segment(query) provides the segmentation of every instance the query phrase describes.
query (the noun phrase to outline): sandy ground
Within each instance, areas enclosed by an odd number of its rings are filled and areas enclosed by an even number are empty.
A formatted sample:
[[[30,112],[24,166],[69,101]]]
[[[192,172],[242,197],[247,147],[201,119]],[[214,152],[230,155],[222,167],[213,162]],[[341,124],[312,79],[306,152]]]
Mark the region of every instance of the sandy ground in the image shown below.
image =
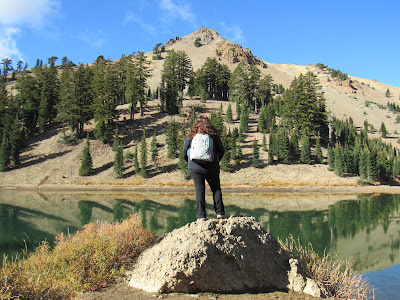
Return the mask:
[[[292,291],[286,292],[282,292],[276,291],[256,293],[226,294],[207,293],[191,294],[174,293],[168,294],[159,294],[149,293],[130,287],[126,282],[119,282],[107,288],[94,292],[90,292],[79,295],[75,300],[104,300],[108,299],[129,300],[134,299],[141,300],[156,299],[187,300],[191,299],[208,300],[218,299],[227,300],[270,300],[274,299],[283,300],[289,299],[304,300],[318,299],[317,298],[304,294],[297,293]]]

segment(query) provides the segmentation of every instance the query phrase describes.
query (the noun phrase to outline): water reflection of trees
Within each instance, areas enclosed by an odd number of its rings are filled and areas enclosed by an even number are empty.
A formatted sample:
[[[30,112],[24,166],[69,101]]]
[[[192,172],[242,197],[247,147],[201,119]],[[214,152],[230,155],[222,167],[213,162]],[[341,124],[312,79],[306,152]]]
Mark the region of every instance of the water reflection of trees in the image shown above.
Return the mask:
[[[325,250],[329,251],[332,244],[339,238],[353,236],[363,230],[370,231],[381,225],[386,233],[390,224],[390,217],[399,212],[400,195],[370,196],[359,196],[357,201],[342,201],[330,206],[328,210],[320,211],[292,211],[280,212],[259,208],[252,210],[236,205],[229,205],[225,207],[227,214],[237,216],[252,216],[263,223],[264,227],[275,237],[284,240],[290,236],[300,240],[302,244],[312,244],[317,253],[322,254]],[[159,235],[169,232],[190,222],[196,220],[196,205],[194,200],[185,199],[182,205],[178,207],[147,200],[131,205],[132,211],[138,211],[142,213],[144,226]],[[124,207],[129,201],[119,200],[114,206],[114,219],[125,217]],[[399,249],[400,241],[392,241],[391,249]],[[213,211],[212,204],[207,204],[207,210]]]
[[[52,241],[55,237],[50,233],[38,228],[33,221],[36,219],[47,219],[62,223],[66,221],[62,218],[44,213],[39,210],[35,210],[8,204],[0,204],[0,254],[12,255],[26,248],[29,250],[32,249],[44,240]],[[2,259],[2,255],[0,255],[0,260]]]
[[[321,254],[326,248],[328,252],[339,238],[353,237],[362,231],[369,232],[381,226],[386,234],[393,219],[393,215],[399,213],[400,195],[389,195],[371,196],[359,196],[357,200],[338,202],[323,211],[272,211],[262,207],[250,210],[239,204],[226,206],[226,214],[236,216],[254,216],[273,236],[284,240],[291,235],[296,239],[300,239],[303,244],[312,243],[316,251]],[[115,199],[113,203],[102,204],[96,201],[82,200],[77,203],[80,223],[83,225],[93,220],[93,209],[96,208],[96,218],[103,217],[110,221],[116,221],[124,219],[134,212],[141,212],[144,226],[154,232],[157,237],[196,220],[196,204],[194,200],[186,198],[179,206],[147,199],[139,202],[122,199]],[[74,232],[80,224],[72,225],[65,219],[34,210],[0,203],[0,247],[3,253],[11,249],[20,249],[23,245],[23,241],[26,236],[35,243],[45,239],[52,241],[54,237],[45,229],[36,229],[35,220],[39,218],[53,219],[55,226],[64,232]],[[392,251],[399,251],[400,245],[400,235],[392,238],[388,245]],[[207,211],[212,215],[214,205],[207,203]],[[64,213],[71,214],[71,210]]]
[[[366,230],[367,233],[381,225],[385,233],[386,233],[391,222],[390,217],[399,212],[400,195],[382,195],[378,197],[370,196],[359,196],[357,201],[348,201],[336,203],[335,205],[329,207],[329,227],[332,229],[335,236],[342,237],[355,236],[356,233],[362,230]]]

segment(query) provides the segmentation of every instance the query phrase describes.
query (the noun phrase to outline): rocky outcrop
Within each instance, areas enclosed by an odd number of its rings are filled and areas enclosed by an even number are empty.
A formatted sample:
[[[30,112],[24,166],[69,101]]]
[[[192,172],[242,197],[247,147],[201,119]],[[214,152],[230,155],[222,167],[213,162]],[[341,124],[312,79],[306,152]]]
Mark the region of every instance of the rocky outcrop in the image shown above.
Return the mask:
[[[223,220],[211,220],[194,222],[165,235],[154,245],[142,253],[134,267],[129,273],[130,280],[129,285],[146,291],[163,293],[176,292],[192,293],[197,292],[241,292],[271,290],[284,290],[289,288],[298,291],[302,291],[306,288],[310,289],[312,282],[297,272],[297,262],[293,261],[272,236],[252,217],[236,217]]]
[[[221,58],[225,59],[231,63],[235,63],[244,62],[250,65],[259,66],[263,68],[267,68],[267,64],[258,58],[253,55],[251,51],[247,48],[243,49],[240,45],[232,43],[219,43],[216,48],[217,55]]]

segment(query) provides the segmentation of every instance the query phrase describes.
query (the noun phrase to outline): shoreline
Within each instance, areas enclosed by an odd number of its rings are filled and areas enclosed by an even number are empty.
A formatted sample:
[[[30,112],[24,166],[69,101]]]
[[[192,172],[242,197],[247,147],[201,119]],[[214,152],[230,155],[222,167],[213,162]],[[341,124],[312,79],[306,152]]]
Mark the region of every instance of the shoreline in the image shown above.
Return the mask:
[[[222,193],[254,193],[277,194],[285,193],[306,194],[400,194],[400,185],[309,185],[270,185],[266,186],[254,185],[235,185],[230,184],[226,185],[222,185]],[[0,185],[0,190],[43,191],[65,191],[88,192],[103,191],[147,192],[163,192],[194,193],[194,184],[180,185],[162,185],[158,184],[152,185],[147,184],[131,185],[96,184],[91,185],[71,184],[45,184],[39,185],[27,184],[25,185]]]

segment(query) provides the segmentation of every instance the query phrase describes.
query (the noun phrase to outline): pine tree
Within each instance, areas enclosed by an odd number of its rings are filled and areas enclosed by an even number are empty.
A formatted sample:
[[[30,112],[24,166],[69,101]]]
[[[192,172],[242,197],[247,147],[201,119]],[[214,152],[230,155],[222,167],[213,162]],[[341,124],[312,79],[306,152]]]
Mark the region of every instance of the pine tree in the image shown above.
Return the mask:
[[[119,135],[118,126],[115,131],[113,143],[112,149],[115,153],[118,149],[120,144]]]
[[[47,122],[50,117],[48,110],[48,104],[45,91],[46,90],[42,89],[41,93],[40,106],[39,104],[38,119],[39,131],[42,132],[44,132]]]
[[[344,151],[344,172],[347,173],[355,173],[355,166],[353,152],[350,148],[348,144],[345,144]]]
[[[309,164],[311,163],[310,154],[310,147],[311,147],[310,143],[310,139],[307,135],[303,135],[301,139],[301,145],[300,158],[300,162],[304,164]]]
[[[233,161],[237,164],[239,162],[237,150],[237,136],[235,136],[232,132],[230,139],[230,156]]]
[[[223,129],[221,135],[221,140],[225,149],[225,151],[224,155],[221,160],[220,163],[221,170],[228,172],[229,172],[232,170],[230,164],[230,149],[229,144],[230,142],[227,134],[226,127],[223,127]]]
[[[231,104],[229,104],[227,109],[225,117],[225,121],[228,123],[232,123],[233,121],[232,111]]]
[[[364,147],[360,154],[359,167],[359,174],[361,178],[366,179],[368,178],[368,163],[369,149],[366,147]]]
[[[156,134],[154,133],[150,144],[151,160],[152,160],[154,164],[156,164],[156,160],[158,155],[157,143]]]
[[[287,164],[290,162],[290,148],[289,139],[287,134],[284,129],[280,128],[277,133],[276,136],[276,142],[278,161]]]
[[[190,116],[189,124],[188,127],[191,128],[192,128],[192,127],[196,121],[197,119],[197,114],[194,109],[195,108],[192,108]]]
[[[15,166],[20,164],[20,157],[21,137],[21,131],[19,122],[18,117],[15,117],[11,125],[9,136],[10,151],[10,155],[11,163]]]
[[[139,101],[140,113],[143,116],[143,109],[147,99],[146,96],[147,79],[150,77],[149,62],[147,61],[143,52],[139,51],[133,58],[133,62],[130,56],[125,61],[126,74],[125,89],[126,101],[131,104],[130,107],[130,119],[133,120],[136,106]]]
[[[95,136],[97,138],[105,143],[109,140],[114,121],[117,119],[118,115],[116,108],[119,103],[118,86],[118,74],[111,64],[107,64],[104,58],[98,58],[94,65],[94,69],[93,86],[92,84],[94,99],[94,119],[96,123]]]
[[[382,122],[380,129],[382,139],[383,138],[387,138],[387,134],[388,134],[385,124]]]
[[[343,176],[343,175],[345,171],[344,154],[344,151],[341,145],[337,143],[334,149],[334,173],[339,176]]]
[[[334,152],[333,148],[329,146],[328,149],[328,169],[329,171],[333,171],[334,169]]]
[[[123,149],[122,145],[120,145],[115,153],[114,165],[114,169],[115,177],[117,178],[121,178],[123,177],[124,165],[123,153]]]
[[[376,150],[372,148],[369,152],[367,156],[367,164],[368,168],[367,169],[368,179],[372,181],[376,180],[379,178],[379,174],[377,164],[377,154]]]
[[[88,176],[92,174],[93,173],[93,169],[92,158],[90,152],[90,144],[89,133],[87,136],[85,148],[84,148],[82,156],[81,165],[79,171],[79,175],[82,176]]]
[[[222,113],[219,109],[218,111],[212,111],[211,115],[210,116],[210,121],[217,131],[221,134],[223,130],[224,127]]]
[[[77,113],[78,118],[77,119],[78,122],[77,137],[81,137],[84,131],[84,126],[89,120],[93,118],[94,114],[93,101],[93,96],[91,86],[93,78],[93,73],[91,67],[80,64],[74,74],[74,81],[75,99],[76,107],[78,108]]]
[[[260,158],[259,147],[258,143],[256,139],[254,139],[252,147],[253,149],[253,153],[252,166],[256,168],[258,168],[260,165]]]
[[[272,131],[270,134],[269,138],[268,155],[268,161],[269,163],[273,163],[274,161],[274,156],[276,153],[276,144],[275,140],[276,138],[275,131]]]
[[[316,143],[315,150],[316,148],[316,162],[318,163],[322,163],[324,162],[324,158],[323,156],[319,138],[317,138]]]
[[[191,178],[191,176],[188,169],[188,164],[184,158],[184,154],[182,150],[186,139],[187,137],[187,127],[185,122],[184,122],[181,127],[178,136],[178,140],[177,142],[179,154],[178,157],[179,158],[178,162],[178,166],[182,173],[185,180],[187,180]]]
[[[140,153],[140,175],[145,178],[147,175],[147,144],[146,139],[145,132],[143,129],[143,134],[141,142]]]
[[[286,91],[283,97],[283,103],[284,107],[282,111],[282,122],[299,131],[302,135],[306,134],[310,136],[320,136],[323,142],[328,139],[329,130],[328,129],[328,115],[326,111],[325,100],[316,74],[309,72],[305,75],[301,74],[299,77],[294,79],[289,90]]]
[[[70,127],[70,129],[72,136],[77,136],[79,117],[79,112],[80,107],[76,101],[75,84],[73,76],[73,71],[71,67],[67,66],[64,67],[61,75],[60,84],[60,100],[57,106],[58,112],[57,119],[64,122]],[[41,111],[43,106],[41,101],[39,112]]]
[[[166,135],[167,151],[167,157],[170,158],[176,158],[176,155],[178,147],[177,140],[178,136],[178,132],[177,125],[175,121],[176,120],[172,120],[168,123]]]
[[[57,74],[57,70],[54,63],[55,63],[56,57],[51,57],[49,60],[49,66],[34,68],[34,72],[37,79],[38,86],[41,92],[40,100],[39,115],[39,128],[42,132],[46,126],[52,123],[57,113],[56,106],[59,100],[59,80]]]
[[[400,156],[396,156],[395,158],[394,156],[392,167],[392,175],[395,179],[396,178],[400,176]]]
[[[191,74],[191,62],[187,55],[184,51],[178,51],[170,50],[168,54],[164,61],[161,79],[161,110],[169,113],[170,114],[177,114],[181,106],[181,100],[183,97],[183,91],[187,84]]]
[[[262,149],[263,151],[267,151],[267,144],[266,139],[266,135],[264,132],[263,136],[262,145]]]
[[[390,169],[388,157],[388,152],[387,154],[386,150],[381,150],[377,152],[377,162],[378,176],[379,180],[387,181],[390,177]]]
[[[240,120],[239,127],[240,132],[243,133],[247,132],[249,128],[249,112],[247,107],[243,105],[241,108]]]
[[[299,144],[299,140],[298,133],[296,130],[292,132],[290,139],[290,148],[289,146],[290,152],[290,157],[292,161],[295,161],[295,159],[298,155],[300,150]]]
[[[179,153],[179,155],[178,166],[181,171],[183,176],[185,180],[189,180],[191,178],[191,174],[189,172],[188,168],[188,164],[185,160],[184,158],[184,154],[181,150]]]
[[[4,132],[3,135],[2,141],[0,147],[0,172],[3,172],[7,170],[9,166],[10,162],[10,148],[9,141],[7,137],[6,132]]]
[[[133,157],[133,161],[134,169],[136,174],[139,174],[140,170],[138,156],[138,147],[136,144],[134,151]]]

